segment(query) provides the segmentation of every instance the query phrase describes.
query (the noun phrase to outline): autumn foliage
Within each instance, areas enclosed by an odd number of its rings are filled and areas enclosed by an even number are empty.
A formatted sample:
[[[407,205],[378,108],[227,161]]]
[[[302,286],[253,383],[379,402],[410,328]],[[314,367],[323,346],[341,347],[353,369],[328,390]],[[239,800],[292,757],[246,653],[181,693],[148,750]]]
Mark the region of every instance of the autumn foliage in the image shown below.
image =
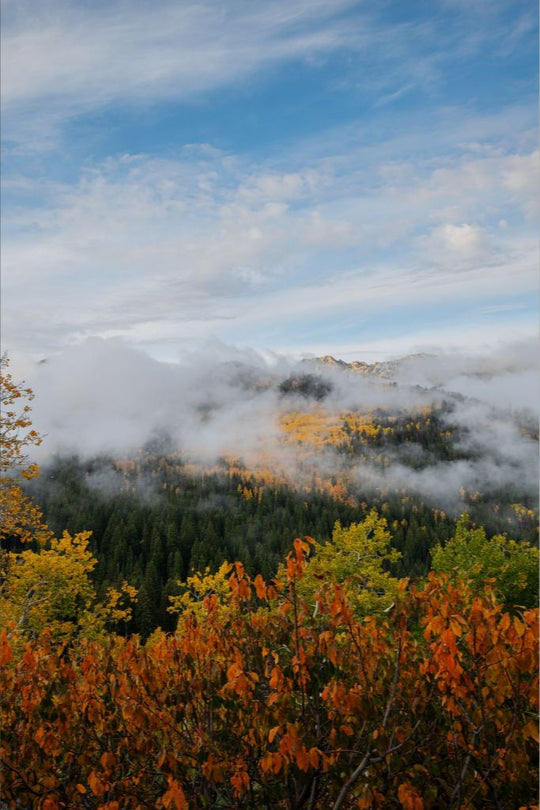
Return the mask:
[[[334,808],[419,808],[532,807],[535,794],[538,624],[536,611],[506,613],[489,589],[473,594],[467,586],[431,575],[423,587],[409,587],[403,582],[394,607],[382,618],[356,617],[342,585],[327,583],[316,594],[316,606],[299,597],[297,586],[305,568],[308,544],[298,539],[287,561],[284,582],[251,580],[239,563],[229,569],[227,610],[214,593],[205,596],[199,612],[187,612],[176,635],[155,634],[144,646],[137,638],[112,637],[101,643],[82,640],[75,646],[57,644],[46,630],[17,657],[6,632],[1,639],[3,796],[13,807],[68,808]]]
[[[240,562],[189,577],[180,596],[171,599],[171,611],[179,617],[176,633],[155,632],[147,641],[106,631],[107,621],[127,619],[135,592],[127,584],[98,603],[90,578],[95,562],[84,535],[45,538],[42,548],[10,553],[0,592],[0,754],[2,807],[78,810],[245,808],[249,810],[340,810],[390,808],[406,810],[534,808],[537,794],[538,612],[503,604],[493,583],[435,572],[415,584],[390,578],[381,568],[388,555],[386,522],[373,513],[361,524],[335,529],[335,555],[309,538],[297,539],[275,578],[250,577]],[[350,568],[352,559],[365,566],[362,573]]]
[[[30,416],[33,393],[31,389],[15,382],[9,372],[9,359],[3,354],[0,359],[0,542],[8,538],[16,538],[22,543],[34,540],[42,543],[51,535],[44,523],[41,512],[24,493],[20,485],[22,481],[34,478],[39,474],[38,466],[29,459],[27,453],[28,448],[41,444],[42,438],[32,427]]]

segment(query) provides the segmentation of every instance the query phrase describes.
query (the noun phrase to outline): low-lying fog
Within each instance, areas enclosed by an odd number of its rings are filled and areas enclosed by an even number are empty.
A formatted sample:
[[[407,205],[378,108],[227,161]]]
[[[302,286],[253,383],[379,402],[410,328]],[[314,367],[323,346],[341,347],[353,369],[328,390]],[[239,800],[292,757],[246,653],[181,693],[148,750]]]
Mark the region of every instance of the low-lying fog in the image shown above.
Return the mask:
[[[463,450],[471,453],[467,460],[451,461],[415,470],[400,461],[399,455],[385,471],[363,459],[352,471],[360,487],[406,488],[444,501],[455,499],[460,486],[470,490],[515,486],[531,494],[538,491],[538,443],[531,435],[537,432],[539,393],[536,341],[522,342],[485,356],[433,355],[412,355],[401,361],[369,369],[363,374],[339,365],[294,361],[282,356],[264,357],[256,353],[219,345],[195,352],[178,364],[161,363],[117,340],[90,339],[39,364],[13,357],[11,370],[15,380],[23,378],[34,390],[33,423],[46,438],[35,454],[42,464],[53,454],[75,453],[84,457],[104,453],[118,456],[132,453],[157,436],[169,436],[172,447],[194,459],[210,464],[224,454],[243,457],[248,465],[264,459],[299,480],[294,448],[284,443],[278,417],[283,411],[321,407],[333,413],[353,409],[365,414],[378,409],[391,413],[440,402],[450,397],[455,407],[448,419],[463,428]],[[337,455],[328,449],[315,461],[326,472],[339,469]]]

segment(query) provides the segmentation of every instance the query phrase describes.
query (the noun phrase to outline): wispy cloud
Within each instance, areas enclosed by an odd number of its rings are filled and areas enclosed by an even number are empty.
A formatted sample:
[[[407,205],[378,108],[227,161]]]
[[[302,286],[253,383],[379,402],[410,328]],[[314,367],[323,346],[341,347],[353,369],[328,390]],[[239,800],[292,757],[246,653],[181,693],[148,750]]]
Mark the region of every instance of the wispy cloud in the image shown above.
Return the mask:
[[[86,115],[102,113],[105,108],[142,109],[167,101],[200,105],[213,90],[257,84],[269,72],[300,64],[319,72],[327,87],[357,97],[370,107],[383,107],[414,91],[434,98],[446,89],[453,72],[486,51],[502,60],[521,47],[535,50],[535,18],[528,9],[517,15],[511,3],[457,4],[438,2],[425,14],[419,9],[392,13],[392,7],[361,4],[354,0],[276,0],[255,4],[237,0],[203,0],[194,4],[165,0],[149,3],[102,2],[78,3],[71,0],[7,1],[3,4],[2,47],[2,71],[3,139],[23,149],[57,146],[64,124]],[[327,60],[338,58],[344,67],[332,75],[320,70]]]
[[[6,116],[4,138],[37,144],[56,135],[58,126],[79,115],[114,104],[151,104],[168,99],[199,102],[201,94],[247,78],[270,66],[327,55],[339,48],[357,48],[363,39],[364,15],[356,15],[353,21],[343,19],[343,13],[356,3],[352,0],[337,0],[331,4],[318,0],[280,0],[256,5],[237,0],[224,4],[212,0],[191,4],[161,0],[153,4],[123,2],[80,4],[51,0],[41,3],[7,3],[3,17],[2,80],[2,100]],[[30,131],[40,123],[41,133]]]
[[[213,335],[228,341],[307,352],[315,346],[388,345],[409,335],[409,344],[435,333],[485,341],[503,327],[521,335],[534,322],[530,302],[536,294],[537,196],[536,102],[531,103],[534,14],[509,2],[467,4],[442,0],[425,9],[407,4],[362,4],[352,0],[270,0],[266,3],[162,0],[152,3],[5,0],[3,11],[2,86],[4,155],[2,289],[4,344],[40,355],[91,335],[122,336],[157,353],[185,339]]]
[[[246,337],[272,324],[288,328],[305,318],[323,321],[359,311],[394,308],[397,316],[414,306],[424,305],[427,317],[439,301],[500,306],[509,296],[530,295],[536,288],[536,236],[529,220],[535,158],[532,154],[478,155],[474,150],[450,160],[447,154],[392,162],[389,148],[382,163],[373,162],[367,170],[365,149],[350,150],[347,155],[348,173],[341,171],[343,155],[314,157],[305,164],[254,162],[204,146],[186,148],[178,157],[166,159],[143,155],[112,158],[82,172],[77,184],[6,181],[8,195],[35,195],[40,205],[11,206],[5,214],[3,256],[6,336],[17,344],[41,343],[44,351],[86,334],[123,335],[149,343],[206,330],[218,335],[238,328]]]

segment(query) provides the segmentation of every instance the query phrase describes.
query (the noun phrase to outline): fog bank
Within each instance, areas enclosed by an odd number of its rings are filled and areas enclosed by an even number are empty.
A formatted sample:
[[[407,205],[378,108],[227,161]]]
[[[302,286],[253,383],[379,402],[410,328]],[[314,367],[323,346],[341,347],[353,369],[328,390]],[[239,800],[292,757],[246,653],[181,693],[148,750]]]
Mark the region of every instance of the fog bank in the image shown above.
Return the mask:
[[[193,352],[176,364],[159,362],[117,340],[90,339],[38,364],[23,357],[12,358],[12,374],[34,388],[33,423],[45,437],[36,457],[41,463],[54,454],[75,454],[86,457],[102,454],[117,456],[132,454],[156,437],[166,437],[168,447],[208,465],[224,454],[243,458],[247,464],[271,464],[298,480],[299,460],[296,449],[284,440],[279,418],[285,411],[308,411],[323,407],[330,414],[344,411],[402,413],[449,400],[452,404],[451,422],[460,428],[460,448],[468,459],[434,464],[418,470],[406,465],[411,454],[424,452],[412,446],[397,449],[389,467],[382,471],[365,459],[353,469],[359,487],[408,489],[436,499],[455,499],[461,486],[471,490],[518,485],[524,492],[537,492],[538,448],[535,438],[540,397],[535,341],[513,344],[489,356],[417,355],[358,371],[344,365],[305,361],[241,350],[218,343]],[[342,460],[329,448],[310,463],[326,473],[339,472]],[[301,465],[305,472],[305,453]]]

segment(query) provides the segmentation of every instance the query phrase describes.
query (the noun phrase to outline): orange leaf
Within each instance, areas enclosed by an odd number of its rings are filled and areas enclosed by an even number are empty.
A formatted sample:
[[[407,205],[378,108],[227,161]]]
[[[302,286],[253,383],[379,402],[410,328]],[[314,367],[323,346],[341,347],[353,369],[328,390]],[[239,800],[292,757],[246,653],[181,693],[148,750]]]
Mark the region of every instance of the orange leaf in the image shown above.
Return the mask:
[[[281,672],[280,668],[276,666],[272,670],[269,684],[271,689],[276,689],[279,685],[281,677]]]
[[[400,579],[398,586],[398,593],[404,593],[407,588],[409,583],[409,579],[407,578],[402,578],[404,579]]]
[[[270,600],[276,599],[278,594],[276,588],[272,585],[271,585],[267,587],[267,599]]]
[[[229,682],[234,680],[242,673],[242,669],[237,662],[233,662],[235,663],[231,664],[227,671],[227,679]]]
[[[260,769],[263,774],[266,774],[273,766],[273,757],[272,753],[267,753],[260,761]]]
[[[166,752],[162,751],[157,760],[156,765],[158,769],[161,769],[165,761],[166,757]]]
[[[272,743],[277,733],[279,732],[280,726],[278,725],[270,730],[268,737],[269,742]]]
[[[11,660],[12,654],[11,647],[9,643],[6,630],[5,629],[0,637],[0,666],[3,666]]]
[[[238,771],[232,777],[231,775],[230,781],[234,789],[234,794],[236,798],[239,798],[248,788],[249,790],[250,782],[249,775],[244,771]]]
[[[115,763],[115,758],[114,754],[110,752],[107,752],[102,755],[100,759],[100,763],[104,770],[111,770]]]
[[[29,643],[26,648],[25,652],[23,656],[23,661],[26,666],[30,668],[34,667],[36,663],[36,660],[32,650]]]
[[[332,601],[331,606],[331,614],[334,619],[343,612],[343,607],[342,600],[336,596]]]
[[[44,741],[46,737],[47,733],[44,727],[40,726],[36,731],[34,735],[34,739],[40,747],[43,747]]]
[[[535,721],[531,720],[524,726],[523,731],[523,736],[526,738],[532,738],[537,744],[539,741],[539,732],[537,723]]]
[[[261,599],[265,599],[267,591],[265,583],[261,575],[258,573],[254,580],[254,584],[256,591],[257,597]]]
[[[105,791],[104,787],[98,775],[92,770],[88,778],[88,784],[93,793],[97,796],[102,795]]]
[[[307,753],[305,748],[302,746],[297,749],[296,755],[296,762],[298,766],[302,771],[307,772],[309,768],[309,761]]]
[[[272,754],[273,762],[273,769],[275,774],[278,774],[281,769],[283,764],[283,760],[280,754],[276,752]]]
[[[422,799],[417,792],[414,786],[407,782],[401,784],[398,789],[398,797],[403,809],[404,810],[424,810],[424,805]]]
[[[238,595],[241,599],[248,600],[250,597],[250,587],[248,583],[245,579],[241,579],[238,584],[238,588],[237,591]]]
[[[169,808],[173,807],[177,810],[189,810],[187,801],[184,793],[181,787],[175,779],[169,776],[168,779],[169,788],[163,796],[162,795],[161,802],[165,808]]]
[[[510,615],[506,612],[502,617],[499,623],[499,629],[505,632],[509,629],[511,621]]]
[[[310,748],[308,755],[310,765],[314,768],[318,768],[320,759],[319,751],[315,748]]]

